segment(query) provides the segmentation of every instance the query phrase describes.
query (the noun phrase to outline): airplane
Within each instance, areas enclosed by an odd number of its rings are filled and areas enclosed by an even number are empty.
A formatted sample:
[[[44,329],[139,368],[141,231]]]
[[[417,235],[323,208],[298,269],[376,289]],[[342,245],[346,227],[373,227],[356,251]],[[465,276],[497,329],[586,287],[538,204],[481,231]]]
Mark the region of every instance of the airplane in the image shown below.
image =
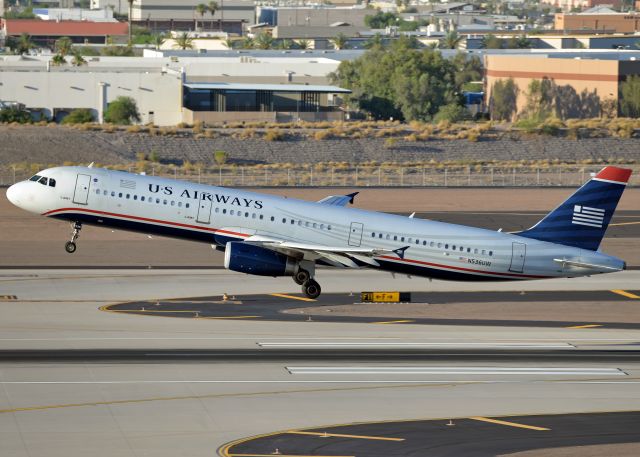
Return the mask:
[[[77,250],[76,242],[83,224],[106,227],[207,243],[224,253],[224,267],[233,271],[262,276],[291,276],[308,298],[317,298],[321,293],[321,285],[315,280],[316,265],[344,268],[368,268],[430,278],[463,281],[504,281],[586,276],[624,270],[627,264],[620,259],[600,252],[599,246],[631,174],[631,170],[607,165],[559,206],[526,231],[509,233],[403,216],[351,208],[357,193],[331,196],[315,202],[106,169],[94,168],[92,163],[89,167],[69,166],[50,168],[8,188],[7,197],[15,205],[30,212],[72,222],[72,235],[64,247],[69,254]]]

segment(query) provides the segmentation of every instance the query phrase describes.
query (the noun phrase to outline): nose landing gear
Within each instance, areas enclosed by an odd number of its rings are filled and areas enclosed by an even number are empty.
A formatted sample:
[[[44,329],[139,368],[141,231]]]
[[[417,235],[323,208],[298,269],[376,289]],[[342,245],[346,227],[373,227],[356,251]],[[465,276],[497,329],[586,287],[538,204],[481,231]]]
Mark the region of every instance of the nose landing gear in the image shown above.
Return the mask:
[[[69,241],[65,244],[65,250],[70,254],[75,252],[77,248],[75,241],[76,241],[79,236],[80,231],[83,225],[79,222],[74,222],[72,225],[73,230],[71,240]]]

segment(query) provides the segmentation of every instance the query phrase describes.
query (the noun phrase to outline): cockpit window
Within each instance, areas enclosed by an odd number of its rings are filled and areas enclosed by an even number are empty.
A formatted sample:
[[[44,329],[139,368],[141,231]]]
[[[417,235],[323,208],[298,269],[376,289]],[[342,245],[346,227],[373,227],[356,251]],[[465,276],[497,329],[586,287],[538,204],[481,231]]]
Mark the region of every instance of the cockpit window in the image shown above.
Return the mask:
[[[28,180],[33,181],[37,181],[42,177],[38,175],[35,175],[33,176]]]
[[[55,187],[56,185],[56,180],[52,178],[50,178],[49,181],[49,186],[51,187]]]
[[[37,182],[39,183],[46,186],[47,184],[48,186],[48,178],[46,177],[41,177],[39,181]]]

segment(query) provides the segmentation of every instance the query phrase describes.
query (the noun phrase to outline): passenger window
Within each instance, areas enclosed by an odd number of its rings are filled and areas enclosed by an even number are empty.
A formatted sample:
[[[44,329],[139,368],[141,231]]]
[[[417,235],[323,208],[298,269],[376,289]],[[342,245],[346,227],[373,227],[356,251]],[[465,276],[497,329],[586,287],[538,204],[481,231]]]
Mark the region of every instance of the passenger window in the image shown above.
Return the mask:
[[[185,207],[186,205],[186,208],[189,208],[190,204],[188,203],[186,203]]]
[[[377,236],[381,239],[383,238],[383,234],[381,233]]]
[[[118,195],[119,198],[122,198],[123,196],[122,192],[121,194],[120,192]]]
[[[286,218],[283,218],[282,221],[282,223],[286,223]]]
[[[317,227],[317,223],[313,223],[313,228],[316,229]]]
[[[260,221],[261,220],[263,220],[263,216],[261,213],[259,216]]]
[[[98,188],[96,191],[97,196],[98,195],[100,195],[100,191]]]
[[[425,245],[427,245],[427,241],[425,239],[423,242],[423,245],[427,246]],[[433,242],[431,242],[431,246],[433,246]]]
[[[104,190],[103,193],[104,196],[107,196],[108,195],[108,191],[106,190]]]
[[[408,238],[407,242],[410,243],[412,243],[412,238]]]
[[[49,181],[49,186],[51,187],[55,187],[56,185],[56,180],[52,178],[50,178]]]
[[[401,242],[404,242],[405,238],[403,237],[401,237]]]
[[[170,204],[171,206],[175,206],[175,201],[171,201]]]
[[[111,193],[112,198],[113,197],[115,197],[115,193],[113,190]]]
[[[306,221],[305,224],[306,227],[309,227],[310,225],[308,221]]]
[[[130,194],[126,194],[126,199],[129,199],[130,198]]]
[[[372,232],[371,235],[372,238],[375,238],[375,232]]]
[[[456,250],[456,246],[454,245],[452,245],[452,250]]]
[[[270,219],[272,222],[276,220],[275,219],[274,216],[271,216]]]
[[[230,210],[229,213],[230,215],[234,215],[235,213],[235,211],[234,210]]]
[[[437,243],[437,247],[440,248],[442,247],[442,243]]]
[[[467,248],[467,253],[470,253],[471,252],[471,248]]]
[[[394,235],[394,239],[393,237],[394,241],[397,241],[398,238],[397,235]]]
[[[447,244],[445,244],[445,249],[448,249],[449,247],[449,245]]]
[[[256,214],[254,213],[252,213],[252,219],[255,219],[256,218]]]
[[[483,249],[482,251],[482,255],[486,255],[486,250]]]
[[[134,194],[133,199],[137,201],[138,197],[139,196],[135,195]]]
[[[478,250],[476,247],[474,250],[474,254],[478,254]]]
[[[295,223],[294,219],[291,219],[290,222],[291,225],[294,225]]]
[[[178,207],[182,207],[182,202],[179,201],[178,203]],[[218,212],[218,209],[220,208],[216,208],[216,212]]]
[[[463,250],[464,252],[464,247],[460,246],[459,250],[462,252]]]
[[[242,217],[242,212],[240,211],[238,211],[237,214],[238,217]]]
[[[249,218],[247,217],[249,217],[249,213],[247,212],[245,212],[245,217]]]
[[[320,229],[323,230],[324,228],[324,224],[320,224]]]
[[[434,247],[435,243],[436,242],[431,241],[430,243],[430,247]],[[423,243],[426,244],[426,241]]]
[[[327,230],[331,230],[332,229],[331,225],[328,225],[327,228]]]
[[[168,201],[167,200],[163,200],[163,204],[166,205],[168,204]]]
[[[140,199],[140,200],[144,202],[145,200],[145,196],[141,196]]]
[[[219,208],[215,208],[215,213],[218,213],[219,212]],[[181,204],[179,201],[179,206],[181,206]]]
[[[418,239],[415,240],[416,245],[419,245],[420,244],[420,240]]]
[[[489,251],[489,256],[492,256],[493,255],[493,251]]]
[[[225,214],[227,213],[227,209],[225,208],[224,207],[222,213]],[[187,205],[188,207],[188,204]]]

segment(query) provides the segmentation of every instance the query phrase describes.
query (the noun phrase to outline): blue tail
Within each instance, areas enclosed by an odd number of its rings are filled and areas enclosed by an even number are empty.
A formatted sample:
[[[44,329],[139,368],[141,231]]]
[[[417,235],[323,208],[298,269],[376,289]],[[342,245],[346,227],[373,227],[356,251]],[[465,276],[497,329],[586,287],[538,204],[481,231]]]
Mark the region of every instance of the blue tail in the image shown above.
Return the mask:
[[[600,244],[631,174],[631,170],[614,167],[606,167],[579,189],[568,199],[531,228],[515,234],[524,237],[596,251]]]

